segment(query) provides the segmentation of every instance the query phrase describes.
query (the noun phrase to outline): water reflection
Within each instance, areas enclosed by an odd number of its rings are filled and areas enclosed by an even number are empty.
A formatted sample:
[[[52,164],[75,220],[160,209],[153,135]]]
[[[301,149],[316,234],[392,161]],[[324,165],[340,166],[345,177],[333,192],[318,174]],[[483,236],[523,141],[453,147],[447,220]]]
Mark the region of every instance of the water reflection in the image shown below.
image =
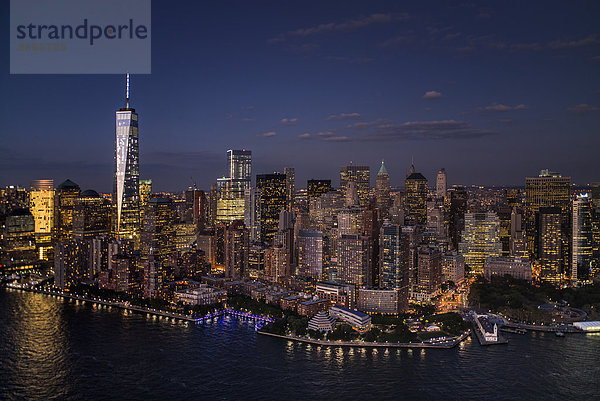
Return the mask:
[[[11,333],[3,333],[12,344],[8,344],[6,350],[14,358],[15,366],[10,377],[16,389],[15,395],[24,399],[41,398],[59,398],[63,395],[68,393],[70,384],[69,377],[71,373],[68,352],[70,348],[61,311],[61,305],[51,298],[38,294],[25,294],[19,305],[19,309],[15,315],[16,319],[11,322]]]

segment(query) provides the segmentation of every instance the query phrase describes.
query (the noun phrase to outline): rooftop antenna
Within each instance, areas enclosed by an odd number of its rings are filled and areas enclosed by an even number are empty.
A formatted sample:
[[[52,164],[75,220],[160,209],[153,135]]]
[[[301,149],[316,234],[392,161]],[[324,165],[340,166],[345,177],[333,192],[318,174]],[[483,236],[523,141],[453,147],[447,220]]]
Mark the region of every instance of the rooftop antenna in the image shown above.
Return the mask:
[[[126,80],[126,108],[129,109],[129,102],[130,98],[129,93],[130,83],[129,78],[129,74],[127,71]]]

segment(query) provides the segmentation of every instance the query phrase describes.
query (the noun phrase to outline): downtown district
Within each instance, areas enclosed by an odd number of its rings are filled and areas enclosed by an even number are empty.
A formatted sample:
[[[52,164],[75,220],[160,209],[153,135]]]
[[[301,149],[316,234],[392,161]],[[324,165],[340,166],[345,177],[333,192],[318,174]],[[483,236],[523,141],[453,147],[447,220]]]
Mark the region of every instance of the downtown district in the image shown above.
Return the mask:
[[[411,165],[402,188],[391,188],[389,174],[382,161],[372,188],[370,166],[346,165],[339,169],[339,188],[333,188],[331,179],[310,179],[305,186],[296,185],[294,167],[285,167],[281,173],[257,174],[253,186],[251,150],[227,150],[225,175],[204,191],[193,186],[177,194],[153,193],[151,179],[140,179],[138,115],[128,100],[116,114],[113,194],[101,194],[89,189],[84,191],[70,179],[55,187],[53,179],[32,180],[29,189],[11,186],[0,189],[0,272],[5,279],[27,276],[65,292],[94,288],[123,298],[157,302],[162,308],[180,309],[184,306],[209,305],[225,301],[230,295],[239,294],[311,317],[318,315],[318,330],[325,330],[334,313],[360,332],[371,327],[364,314],[398,316],[416,304],[432,304],[443,312],[468,307],[468,290],[475,277],[493,278],[509,276],[536,284],[570,287],[591,283],[600,277],[600,182],[574,188],[570,178],[547,170],[525,180],[525,188],[448,187],[446,171],[441,169],[432,185]]]

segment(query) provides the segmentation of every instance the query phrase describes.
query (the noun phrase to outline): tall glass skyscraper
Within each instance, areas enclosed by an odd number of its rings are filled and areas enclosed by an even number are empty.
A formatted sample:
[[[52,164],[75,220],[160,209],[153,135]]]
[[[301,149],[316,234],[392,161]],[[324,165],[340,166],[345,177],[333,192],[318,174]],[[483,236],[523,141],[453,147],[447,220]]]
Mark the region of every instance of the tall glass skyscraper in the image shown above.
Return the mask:
[[[227,168],[228,176],[217,179],[218,197],[217,201],[216,220],[228,223],[237,220],[244,220],[245,216],[245,191],[251,187],[251,166],[252,154],[250,150],[227,150]]]
[[[138,239],[140,230],[140,205],[139,182],[139,153],[138,130],[138,115],[129,104],[129,74],[127,74],[126,107],[119,109],[116,113],[116,133],[115,160],[115,170],[113,196],[114,215],[113,222],[113,234],[119,238]]]

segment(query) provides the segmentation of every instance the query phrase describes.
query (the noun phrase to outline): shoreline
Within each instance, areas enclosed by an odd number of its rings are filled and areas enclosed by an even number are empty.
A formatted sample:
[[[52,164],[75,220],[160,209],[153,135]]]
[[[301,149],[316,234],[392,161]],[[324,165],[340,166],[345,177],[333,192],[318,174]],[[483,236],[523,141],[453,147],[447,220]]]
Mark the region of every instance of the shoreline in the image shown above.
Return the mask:
[[[390,343],[368,342],[342,341],[336,341],[320,340],[294,336],[276,334],[263,331],[257,331],[260,334],[292,341],[316,345],[323,346],[369,348],[397,348],[440,349],[452,349],[459,345],[471,333],[471,329],[451,341],[447,341],[439,345],[424,343]]]
[[[231,309],[222,309],[208,315],[201,317],[194,317],[177,313],[159,310],[128,304],[128,302],[118,301],[112,301],[95,298],[88,298],[81,296],[69,294],[65,294],[64,292],[52,291],[42,289],[5,284],[4,287],[15,290],[20,290],[24,291],[69,299],[96,304],[104,305],[130,311],[158,316],[196,323],[200,323],[225,314],[243,318],[247,318],[265,322],[265,323],[274,321],[274,319],[260,315],[255,315],[249,312],[242,312]]]

